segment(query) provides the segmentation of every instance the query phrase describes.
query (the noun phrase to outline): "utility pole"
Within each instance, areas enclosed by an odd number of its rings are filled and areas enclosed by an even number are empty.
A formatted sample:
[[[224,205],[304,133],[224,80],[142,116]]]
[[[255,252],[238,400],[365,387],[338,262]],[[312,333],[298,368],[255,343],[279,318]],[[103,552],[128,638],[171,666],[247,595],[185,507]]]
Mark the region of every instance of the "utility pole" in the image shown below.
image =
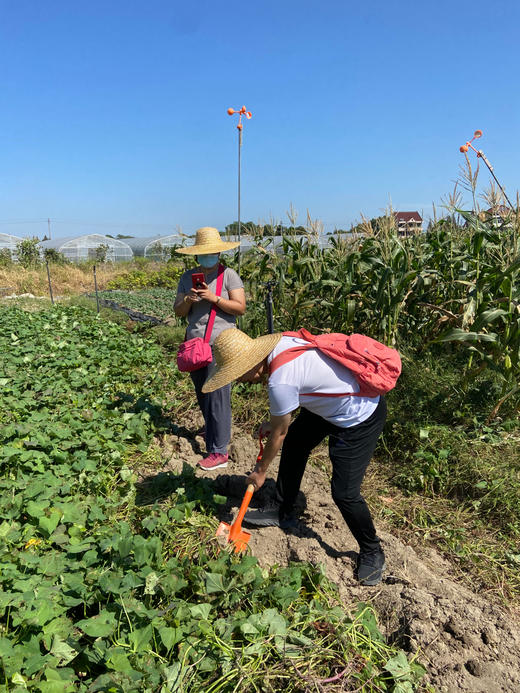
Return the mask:
[[[48,218],[48,239],[51,240],[51,231],[50,222],[50,218]]]
[[[251,119],[252,115],[251,111],[247,111],[245,106],[241,106],[243,107],[237,111],[232,108],[228,108],[227,111],[228,115],[239,114],[239,121],[237,125],[238,135],[238,241],[241,242],[241,161],[242,135],[243,126],[242,121],[242,114],[248,119]],[[238,251],[238,273],[240,276],[241,262],[241,250],[239,244]]]

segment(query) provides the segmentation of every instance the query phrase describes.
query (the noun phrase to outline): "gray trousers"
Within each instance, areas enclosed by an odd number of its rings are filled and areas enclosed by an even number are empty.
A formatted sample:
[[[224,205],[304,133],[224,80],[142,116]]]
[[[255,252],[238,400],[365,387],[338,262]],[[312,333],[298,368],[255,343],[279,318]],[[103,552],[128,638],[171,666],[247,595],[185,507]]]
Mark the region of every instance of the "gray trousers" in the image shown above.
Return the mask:
[[[211,365],[190,373],[194,385],[199,406],[204,418],[206,431],[205,436],[207,454],[214,453],[226,454],[231,436],[231,385],[229,384],[211,393],[202,393],[202,387],[208,375]]]

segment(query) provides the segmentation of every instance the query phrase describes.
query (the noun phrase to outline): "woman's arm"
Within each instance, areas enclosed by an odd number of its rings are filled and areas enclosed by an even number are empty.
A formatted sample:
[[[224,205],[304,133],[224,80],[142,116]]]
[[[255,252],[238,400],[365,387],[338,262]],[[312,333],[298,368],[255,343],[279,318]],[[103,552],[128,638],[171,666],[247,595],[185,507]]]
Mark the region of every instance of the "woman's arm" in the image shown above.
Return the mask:
[[[205,284],[203,289],[198,289],[194,290],[201,298],[206,300],[215,305],[224,312],[233,315],[239,316],[244,314],[246,307],[245,292],[243,288],[230,289],[228,298],[219,297],[208,288],[207,284]]]
[[[196,293],[194,289],[192,289],[189,294],[185,294],[179,293],[176,298],[174,305],[174,311],[176,316],[181,317],[186,317],[191,309],[192,305],[199,300]]]

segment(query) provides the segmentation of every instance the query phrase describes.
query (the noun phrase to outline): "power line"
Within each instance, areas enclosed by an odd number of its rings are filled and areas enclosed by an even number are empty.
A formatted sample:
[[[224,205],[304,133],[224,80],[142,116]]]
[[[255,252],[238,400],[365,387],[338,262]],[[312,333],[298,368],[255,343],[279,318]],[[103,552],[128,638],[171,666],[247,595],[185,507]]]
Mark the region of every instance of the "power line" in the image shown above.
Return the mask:
[[[42,219],[38,220],[26,220],[4,221],[0,221],[0,224],[8,225],[11,224],[19,224],[44,223],[48,220],[46,219]]]
[[[149,222],[97,222],[73,220],[61,220],[53,218],[52,219],[53,224],[63,224],[71,226],[83,226],[87,227],[91,226],[96,227],[123,228],[132,227],[150,227],[173,228],[177,225],[172,222],[171,223]],[[11,221],[1,220],[0,224],[4,225],[19,224],[43,224],[48,223],[48,217],[40,220],[19,220]]]

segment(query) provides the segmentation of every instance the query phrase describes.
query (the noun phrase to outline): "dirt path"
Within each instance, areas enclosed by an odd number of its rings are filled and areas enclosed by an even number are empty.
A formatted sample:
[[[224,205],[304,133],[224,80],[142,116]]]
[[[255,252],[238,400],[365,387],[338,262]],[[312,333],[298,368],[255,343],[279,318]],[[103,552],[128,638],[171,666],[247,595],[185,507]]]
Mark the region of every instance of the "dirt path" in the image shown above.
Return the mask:
[[[352,574],[357,547],[330,495],[328,478],[323,471],[309,464],[303,481],[301,499],[301,520],[299,528],[286,533],[277,528],[251,530],[250,550],[262,566],[284,565],[291,561],[306,561],[325,564],[328,577],[339,586],[340,595],[347,605],[357,601],[372,601],[380,616],[380,625],[384,633],[406,651],[419,652],[419,658],[428,668],[428,679],[438,692],[469,691],[476,693],[520,693],[520,623],[498,606],[450,579],[450,564],[432,550],[426,558],[419,558],[415,551],[387,532],[379,531],[386,555],[387,570],[382,584],[371,588],[359,586]],[[245,491],[244,475],[251,470],[258,452],[257,442],[249,436],[235,432],[228,468],[209,473],[198,469],[197,475],[215,479],[216,491],[228,497],[227,514],[221,518],[229,522]],[[202,439],[191,440],[182,436],[167,436],[163,443],[164,469],[179,473],[184,462],[194,466],[199,458],[198,445],[203,445]],[[271,478],[254,497],[252,505],[261,505],[273,498],[277,463],[270,468]]]

